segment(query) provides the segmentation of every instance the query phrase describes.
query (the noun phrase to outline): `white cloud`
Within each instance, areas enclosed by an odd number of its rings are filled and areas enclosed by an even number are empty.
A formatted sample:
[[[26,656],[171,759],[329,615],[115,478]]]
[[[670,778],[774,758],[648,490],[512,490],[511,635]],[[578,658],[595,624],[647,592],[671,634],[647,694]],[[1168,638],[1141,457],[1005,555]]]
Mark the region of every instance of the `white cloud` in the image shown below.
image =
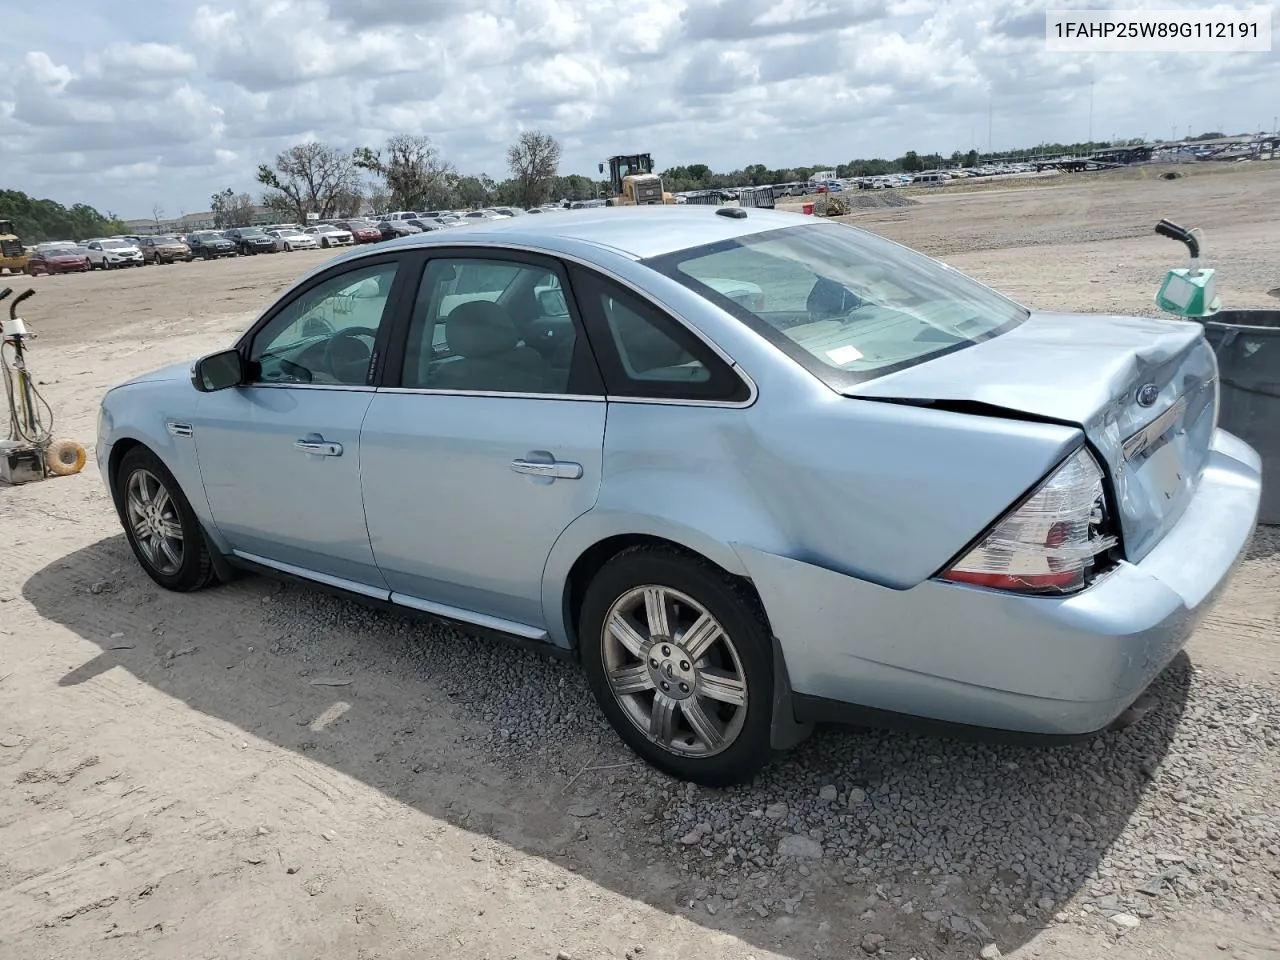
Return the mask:
[[[1048,0],[514,0],[210,0],[200,7],[166,6],[161,13],[123,5],[111,19],[66,17],[52,45],[33,17],[8,23],[0,63],[0,139],[6,152],[5,185],[70,202],[82,201],[128,213],[152,207],[196,209],[222,186],[253,191],[256,166],[307,136],[342,146],[376,145],[392,133],[428,134],[461,169],[503,176],[504,148],[521,129],[540,128],[562,139],[566,172],[592,173],[599,158],[620,150],[651,149],[659,166],[703,162],[719,168],[840,162],[857,157],[985,146],[989,102],[996,147],[1087,136],[1089,81],[1094,81],[1094,134],[1167,136],[1171,126],[1238,131],[1271,123],[1273,91],[1280,86],[1280,52],[1210,56],[1048,54],[1044,49],[1044,16]],[[1128,0],[1127,7],[1191,7],[1185,0]]]

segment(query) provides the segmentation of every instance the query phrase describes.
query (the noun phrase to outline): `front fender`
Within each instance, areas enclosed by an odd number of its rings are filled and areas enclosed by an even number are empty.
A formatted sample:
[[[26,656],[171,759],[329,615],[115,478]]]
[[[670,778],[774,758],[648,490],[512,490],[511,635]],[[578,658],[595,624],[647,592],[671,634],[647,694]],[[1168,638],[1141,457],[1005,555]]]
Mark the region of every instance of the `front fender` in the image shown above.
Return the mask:
[[[115,492],[111,468],[112,452],[122,443],[139,443],[150,449],[174,476],[197,516],[219,547],[223,546],[214,525],[202,482],[194,439],[194,417],[198,396],[188,382],[169,380],[146,380],[131,383],[108,392],[100,409],[96,454],[105,485],[114,502]]]

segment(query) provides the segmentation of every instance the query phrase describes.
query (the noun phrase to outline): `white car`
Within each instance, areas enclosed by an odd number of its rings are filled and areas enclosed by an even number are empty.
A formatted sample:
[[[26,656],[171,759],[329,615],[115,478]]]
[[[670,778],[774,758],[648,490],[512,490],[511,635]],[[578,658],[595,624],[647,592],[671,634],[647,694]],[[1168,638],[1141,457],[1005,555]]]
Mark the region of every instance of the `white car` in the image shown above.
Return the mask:
[[[322,224],[305,229],[305,233],[315,238],[321,248],[352,245],[354,240],[351,232],[330,224]]]
[[[495,210],[486,208],[486,209],[470,211],[466,213],[464,219],[471,220],[491,220],[510,219],[508,215],[500,213]]]
[[[86,243],[86,250],[91,269],[111,269],[119,267],[144,265],[141,250],[132,242],[114,239],[94,239]]]
[[[316,237],[296,228],[285,227],[266,231],[276,242],[277,250],[289,251],[315,249],[320,246],[320,240]]]

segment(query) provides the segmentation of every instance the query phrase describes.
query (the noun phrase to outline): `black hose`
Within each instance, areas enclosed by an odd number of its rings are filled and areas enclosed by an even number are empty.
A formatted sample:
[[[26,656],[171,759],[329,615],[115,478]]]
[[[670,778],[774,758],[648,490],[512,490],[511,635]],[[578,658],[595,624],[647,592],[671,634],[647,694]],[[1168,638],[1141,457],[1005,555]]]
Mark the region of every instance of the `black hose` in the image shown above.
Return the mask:
[[[1162,219],[1155,225],[1155,233],[1184,243],[1188,248],[1191,259],[1198,259],[1200,252],[1199,242],[1190,231],[1166,219]]]
[[[9,315],[11,320],[17,320],[16,312],[17,306],[35,294],[35,288],[31,288],[18,295],[9,306]]]

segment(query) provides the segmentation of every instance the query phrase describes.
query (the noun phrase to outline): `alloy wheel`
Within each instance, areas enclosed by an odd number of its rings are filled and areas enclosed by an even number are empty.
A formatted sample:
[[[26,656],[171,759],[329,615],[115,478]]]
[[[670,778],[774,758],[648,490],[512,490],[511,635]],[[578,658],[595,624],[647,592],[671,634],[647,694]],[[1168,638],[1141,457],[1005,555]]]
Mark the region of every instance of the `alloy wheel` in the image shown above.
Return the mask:
[[[707,758],[728,749],[742,731],[747,705],[747,683],[741,660],[732,639],[707,609],[688,595],[667,587],[648,585],[632,588],[613,603],[606,616],[601,640],[605,671],[610,690],[632,724],[652,742],[675,755]]]
[[[176,504],[161,480],[146,469],[137,469],[130,475],[126,488],[125,504],[129,527],[137,545],[148,563],[161,575],[175,575],[182,567],[185,545],[181,521]]]

